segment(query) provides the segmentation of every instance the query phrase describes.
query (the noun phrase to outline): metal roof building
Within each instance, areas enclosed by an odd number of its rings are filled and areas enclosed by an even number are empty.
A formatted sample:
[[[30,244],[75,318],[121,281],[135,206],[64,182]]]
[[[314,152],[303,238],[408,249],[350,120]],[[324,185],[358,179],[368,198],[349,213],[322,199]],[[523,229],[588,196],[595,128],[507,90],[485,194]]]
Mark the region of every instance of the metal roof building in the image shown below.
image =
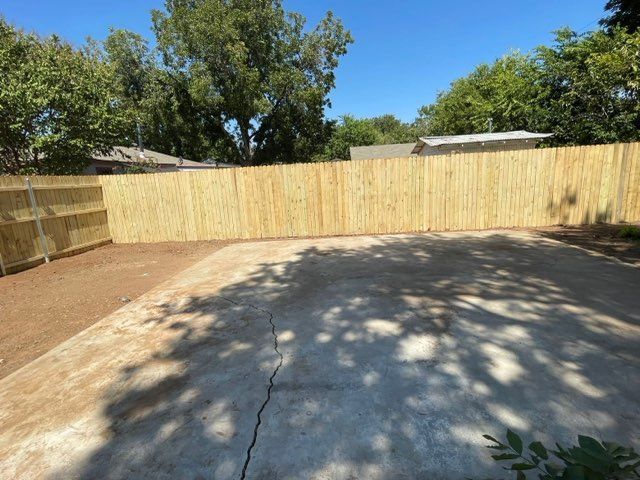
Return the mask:
[[[522,130],[515,131],[447,136],[436,136],[420,137],[411,152],[418,155],[424,155],[448,153],[458,153],[474,151],[518,150],[521,149],[534,148],[541,139],[552,137],[553,133],[541,133],[529,132]]]
[[[473,152],[515,150],[530,149],[535,148],[540,141],[553,135],[552,133],[538,133],[519,130],[518,131],[442,136],[431,136],[421,137],[414,143],[350,147],[351,160],[356,160],[380,158],[390,158],[414,156],[423,156]]]

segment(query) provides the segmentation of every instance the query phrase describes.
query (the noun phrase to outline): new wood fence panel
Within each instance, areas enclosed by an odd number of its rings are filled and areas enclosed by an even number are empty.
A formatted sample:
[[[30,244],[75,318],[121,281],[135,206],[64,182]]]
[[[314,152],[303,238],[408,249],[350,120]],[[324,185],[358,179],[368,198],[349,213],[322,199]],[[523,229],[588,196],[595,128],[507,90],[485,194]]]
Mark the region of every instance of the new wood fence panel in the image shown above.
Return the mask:
[[[106,208],[103,201],[102,188],[97,177],[78,176],[52,177],[29,176],[37,208],[35,212],[31,203],[25,177],[0,177],[0,257],[8,273],[23,269],[45,261],[45,256],[35,219],[35,213],[39,216],[44,235],[43,239],[50,258],[71,254],[111,241]]]
[[[479,229],[640,220],[640,143],[596,146],[555,148],[510,152],[489,152],[458,155],[289,165],[156,174],[91,177],[35,177],[31,179],[48,250],[55,256],[108,241],[111,236],[115,242],[148,242],[210,239],[257,238]],[[44,255],[23,177],[1,177],[0,182],[0,256],[10,270],[43,261]]]
[[[624,220],[631,221],[630,219],[637,218],[640,214],[640,208],[638,204],[640,201],[640,193],[638,187],[640,183],[640,164],[638,144],[628,145],[627,154],[629,166],[629,177],[624,197],[626,197],[626,201],[622,213]]]
[[[438,156],[258,167],[200,172],[100,177],[114,241],[123,242],[209,239],[218,238],[257,238],[423,231],[462,230],[640,220],[640,151],[638,143]],[[25,201],[18,196],[14,202]]]
[[[289,237],[305,236],[479,229],[640,220],[640,147],[635,143],[597,146],[555,148],[519,151],[472,153],[460,155],[303,164],[154,174],[89,177],[33,177],[32,181],[48,247],[53,254],[113,237],[114,242],[147,242],[215,239]],[[23,178],[0,178],[0,252],[5,264],[41,258],[43,254]]]

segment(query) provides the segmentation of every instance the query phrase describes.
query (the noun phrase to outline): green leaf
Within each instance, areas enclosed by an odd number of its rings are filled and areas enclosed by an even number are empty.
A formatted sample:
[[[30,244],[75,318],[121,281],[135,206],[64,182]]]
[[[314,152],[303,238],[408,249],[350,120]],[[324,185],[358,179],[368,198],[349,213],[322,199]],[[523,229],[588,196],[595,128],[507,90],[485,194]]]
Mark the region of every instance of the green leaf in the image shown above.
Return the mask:
[[[615,454],[616,450],[624,448],[621,445],[614,442],[609,442],[603,441],[602,443],[606,450],[611,454]]]
[[[610,462],[605,459],[592,455],[585,449],[575,448],[570,449],[571,459],[573,459],[572,463],[576,463],[584,466],[596,472],[605,473],[607,472],[607,466]]]
[[[553,476],[555,476],[562,472],[563,466],[555,462],[548,462],[544,464],[544,466],[546,471]]]
[[[606,453],[605,448],[596,440],[591,437],[580,435],[578,437],[578,442],[581,447],[586,450],[598,454],[602,454]]]
[[[551,452],[556,456],[561,459],[566,460],[566,458],[570,456],[569,454],[560,444],[556,443],[556,446],[558,450],[552,450]]]
[[[535,465],[527,463],[516,463],[512,465],[510,469],[513,470],[527,470],[534,469]]]
[[[528,448],[533,452],[539,457],[545,460],[549,459],[547,450],[542,443],[538,441],[535,441],[530,444]]]
[[[501,444],[501,442],[500,442],[496,439],[490,435],[486,434],[483,435],[483,439],[484,438],[488,440],[492,441],[498,444]]]
[[[584,466],[574,465],[570,465],[565,471],[562,477],[563,480],[587,480]]]
[[[515,454],[506,453],[502,454],[491,455],[492,458],[497,461],[506,460],[511,460],[519,458],[519,455]]]
[[[509,429],[507,431],[507,439],[509,444],[518,454],[522,454],[523,448],[523,444],[521,439],[516,433]]]
[[[526,480],[526,475],[522,472],[524,471],[518,471],[516,476],[517,480]]]
[[[503,445],[486,445],[486,448],[498,450],[506,450],[510,447]]]

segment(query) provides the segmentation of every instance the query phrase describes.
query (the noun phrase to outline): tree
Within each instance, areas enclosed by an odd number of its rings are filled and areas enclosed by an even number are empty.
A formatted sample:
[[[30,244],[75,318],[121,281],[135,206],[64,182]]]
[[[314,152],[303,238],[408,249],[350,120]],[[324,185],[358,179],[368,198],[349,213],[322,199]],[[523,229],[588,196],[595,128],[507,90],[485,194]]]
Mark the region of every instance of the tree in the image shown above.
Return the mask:
[[[605,10],[611,13],[599,21],[600,25],[611,31],[616,27],[621,27],[625,29],[630,33],[634,33],[640,29],[640,2],[637,0],[608,0],[605,6]]]
[[[545,112],[544,128],[555,133],[554,142],[558,144],[592,144],[634,141],[640,139],[640,31],[630,34],[618,28],[608,33],[598,31],[580,35],[568,29],[558,30],[554,46],[537,48],[537,60],[541,67],[541,81],[545,94],[542,104]]]
[[[528,55],[510,54],[489,65],[480,65],[468,76],[455,81],[449,90],[438,95],[435,103],[421,108],[416,125],[428,134],[437,135],[487,132],[487,120],[492,117],[495,130],[502,131],[522,129],[536,131],[549,131],[555,134],[549,142],[557,145],[610,143],[640,140],[640,30],[630,34],[621,28],[614,28],[610,32],[596,31],[580,35],[568,29],[558,30],[553,46],[541,46]]]
[[[379,144],[383,143],[383,136],[372,119],[357,119],[350,115],[345,115],[340,118],[339,122],[335,127],[330,139],[327,144],[322,155],[322,159],[326,160],[337,159],[346,159],[350,158],[349,148],[352,146],[365,146]]]
[[[102,46],[105,59],[113,69],[116,81],[116,85],[122,108],[126,108],[130,112],[129,116],[141,125],[144,147],[166,153],[197,160],[206,158],[212,154],[211,143],[207,138],[205,116],[194,103],[189,91],[189,77],[182,71],[171,72],[161,66],[155,53],[149,47],[147,40],[136,33],[121,29],[112,29]],[[135,125],[131,124],[130,137],[135,138]]]
[[[310,157],[322,148],[328,128],[324,119],[324,108],[329,105],[328,94],[335,84],[334,71],[352,39],[339,20],[330,13],[314,28],[304,33],[305,18],[299,14],[285,12],[279,0],[174,0],[166,3],[166,11],[153,11],[153,22],[159,46],[165,63],[172,73],[180,72],[188,77],[188,89],[198,110],[205,113],[209,137],[231,155],[229,159],[248,165],[275,162],[291,162]]]
[[[0,70],[2,78],[0,85],[0,173],[9,174],[33,173],[46,174],[71,174],[81,172],[92,153],[108,153],[113,146],[121,143],[126,127],[127,120],[125,112],[121,109],[112,86],[114,77],[111,69],[90,49],[79,51],[54,36],[44,39],[18,30],[0,18]]]
[[[144,98],[149,83],[153,77],[155,67],[155,63],[149,48],[148,41],[140,35],[127,30],[110,28],[110,33],[103,44],[106,58],[113,69],[120,96],[128,107],[139,113],[141,103]]]
[[[371,119],[372,123],[382,136],[382,144],[407,143],[416,141],[417,137],[421,134],[415,126],[411,124],[405,123],[400,120],[392,114],[385,114]]]
[[[545,94],[539,83],[539,67],[533,57],[515,52],[506,55],[490,65],[484,64],[477,67],[469,76],[456,80],[448,91],[439,93],[435,103],[421,108],[415,126],[425,134],[432,135],[450,135],[475,133],[488,131],[488,120],[492,118],[495,131],[505,131],[521,129],[534,130],[539,128],[543,114],[541,101]]]
[[[376,117],[358,119],[350,115],[345,115],[333,126],[330,137],[322,153],[315,160],[349,159],[349,146],[365,146],[381,144],[407,143],[416,141],[419,133],[415,125],[404,123],[392,114],[386,114]]]

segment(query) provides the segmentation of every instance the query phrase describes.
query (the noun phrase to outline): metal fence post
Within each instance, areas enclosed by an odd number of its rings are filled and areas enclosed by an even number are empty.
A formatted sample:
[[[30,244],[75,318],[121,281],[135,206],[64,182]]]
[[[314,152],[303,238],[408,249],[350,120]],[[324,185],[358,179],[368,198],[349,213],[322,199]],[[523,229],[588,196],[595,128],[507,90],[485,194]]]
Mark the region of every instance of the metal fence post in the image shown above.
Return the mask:
[[[26,184],[28,191],[30,201],[34,216],[34,218],[39,235],[41,246],[43,252],[44,258],[46,263],[50,263],[48,247],[45,236],[40,219],[39,215],[36,201],[32,185],[30,179],[26,177]]]
[[[7,275],[5,266],[3,260],[1,253],[0,255],[0,273],[2,276],[6,276]]]

